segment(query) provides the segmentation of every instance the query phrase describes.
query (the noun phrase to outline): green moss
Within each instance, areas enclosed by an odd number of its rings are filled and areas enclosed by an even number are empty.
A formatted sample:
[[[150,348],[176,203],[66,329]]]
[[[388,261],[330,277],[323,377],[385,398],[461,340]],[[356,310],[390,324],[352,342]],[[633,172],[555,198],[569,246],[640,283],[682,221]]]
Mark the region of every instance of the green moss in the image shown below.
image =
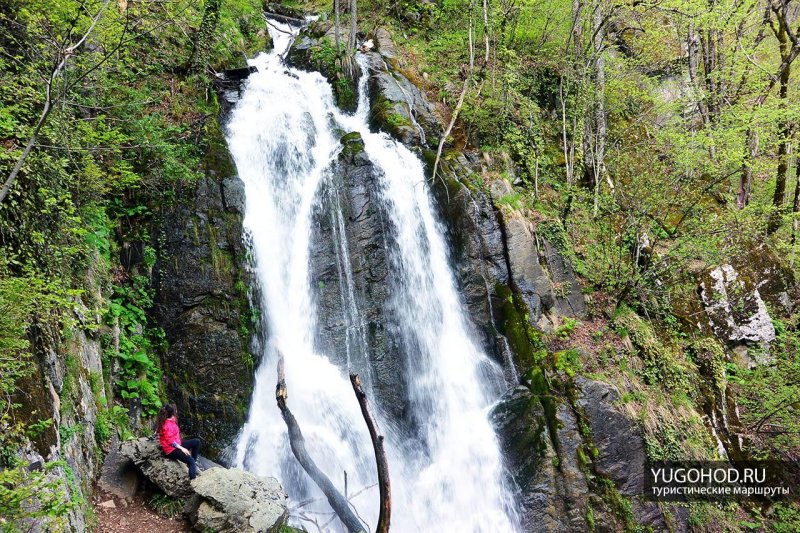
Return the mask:
[[[697,365],[703,376],[712,383],[716,391],[720,392],[724,391],[727,385],[726,368],[726,358],[725,350],[719,341],[711,337],[706,337],[695,341],[689,345],[689,353]]]
[[[524,306],[521,298],[515,298],[512,289],[505,285],[497,284],[495,290],[501,302],[498,306],[499,315],[498,326],[500,331],[508,340],[512,351],[516,358],[517,366],[524,371],[529,371],[541,363],[547,357],[547,352],[539,332],[528,323],[527,316],[527,309],[523,309],[523,314],[519,310],[518,305]]]
[[[659,384],[669,390],[679,390],[689,393],[692,389],[689,379],[692,370],[686,367],[679,359],[674,347],[661,340],[656,334],[651,324],[641,319],[631,310],[623,306],[619,310],[614,320],[619,333],[628,336],[644,362],[644,368],[640,375],[647,384]]]
[[[364,143],[360,133],[358,132],[351,132],[341,136],[340,142],[343,148],[339,158],[345,158],[353,156],[364,151]]]

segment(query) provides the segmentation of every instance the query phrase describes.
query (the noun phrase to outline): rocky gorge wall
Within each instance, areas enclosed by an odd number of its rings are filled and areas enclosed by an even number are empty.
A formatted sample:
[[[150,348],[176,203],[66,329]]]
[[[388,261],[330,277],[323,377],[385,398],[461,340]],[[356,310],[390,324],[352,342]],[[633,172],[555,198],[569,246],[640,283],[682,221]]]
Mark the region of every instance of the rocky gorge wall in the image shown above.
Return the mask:
[[[206,157],[204,175],[197,183],[177,194],[182,200],[163,215],[154,281],[157,290],[154,309],[158,322],[165,331],[168,347],[163,362],[168,397],[177,403],[184,434],[201,436],[204,441],[204,454],[219,461],[226,447],[230,445],[244,422],[253,385],[253,375],[257,360],[251,349],[252,332],[258,323],[257,312],[249,305],[250,280],[246,247],[242,224],[244,209],[244,186],[237,176],[220,131],[212,130],[211,149]],[[224,122],[227,107],[223,104],[220,122]]]

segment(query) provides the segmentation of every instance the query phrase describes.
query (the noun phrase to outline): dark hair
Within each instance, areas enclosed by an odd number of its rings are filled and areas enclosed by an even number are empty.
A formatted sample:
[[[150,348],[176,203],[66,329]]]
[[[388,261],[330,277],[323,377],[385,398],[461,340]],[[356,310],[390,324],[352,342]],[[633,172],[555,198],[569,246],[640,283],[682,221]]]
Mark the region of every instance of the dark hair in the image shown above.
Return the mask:
[[[165,421],[173,416],[177,413],[177,409],[174,403],[169,404],[165,405],[159,410],[156,420],[156,430],[159,434],[162,431]]]

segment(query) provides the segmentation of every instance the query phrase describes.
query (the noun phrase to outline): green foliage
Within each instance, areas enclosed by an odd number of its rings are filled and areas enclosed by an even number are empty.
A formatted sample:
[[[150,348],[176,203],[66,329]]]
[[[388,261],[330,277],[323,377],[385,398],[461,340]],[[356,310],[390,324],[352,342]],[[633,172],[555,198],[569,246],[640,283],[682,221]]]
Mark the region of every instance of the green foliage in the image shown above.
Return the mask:
[[[148,280],[142,276],[135,276],[130,287],[116,287],[105,318],[107,325],[119,325],[119,350],[116,356],[121,366],[116,383],[121,399],[138,403],[146,416],[154,415],[162,405],[160,398],[160,379],[162,374],[159,366],[156,349],[162,346],[164,341],[164,332],[159,329],[147,328],[147,318],[145,310],[153,304],[148,287]]]
[[[622,307],[615,318],[615,324],[620,332],[626,332],[645,364],[641,376],[647,384],[659,384],[669,390],[688,392],[692,390],[689,378],[691,371],[679,358],[674,347],[658,338],[651,324],[644,321],[628,308]]]
[[[778,533],[790,533],[800,530],[800,508],[796,502],[778,502],[773,509],[774,519],[770,525],[772,530]]]
[[[560,351],[553,354],[553,364],[555,369],[559,371],[564,372],[569,376],[574,376],[576,372],[581,369],[580,352],[573,348]]]
[[[786,321],[775,321],[777,338],[770,348],[770,354],[774,359],[774,363],[759,366],[752,370],[736,366],[729,366],[732,373],[730,380],[735,382],[740,394],[740,401],[743,408],[742,421],[760,439],[768,439],[762,452],[769,456],[781,457],[787,453],[792,453],[800,447],[800,390],[797,385],[800,380],[800,333],[797,328],[800,315],[796,314]]]
[[[511,209],[515,210],[519,210],[522,206],[522,194],[517,192],[509,194],[503,196],[497,200],[497,204],[501,206],[505,206]]]
[[[55,284],[50,284],[37,277],[9,277],[0,279],[0,468],[14,463],[14,453],[20,442],[27,434],[32,436],[44,429],[49,422],[21,417],[22,412],[17,409],[22,406],[15,400],[18,396],[18,388],[21,381],[31,376],[34,371],[27,334],[34,321],[54,319],[65,327],[69,326],[72,322],[59,313],[70,306],[71,295]]]
[[[29,471],[26,462],[10,468],[0,469],[0,528],[6,533],[26,531],[34,524],[49,531],[66,531],[66,515],[74,506],[74,502],[67,498],[63,483],[56,475],[58,469],[66,467],[64,463],[55,461],[45,464],[43,468]]]
[[[153,494],[147,502],[148,507],[154,510],[159,515],[165,518],[176,518],[182,515],[183,509],[186,504],[186,499],[174,498],[164,494]]]
[[[554,334],[558,337],[565,340],[569,338],[580,324],[578,320],[574,318],[570,317],[563,317],[562,323],[555,329]]]

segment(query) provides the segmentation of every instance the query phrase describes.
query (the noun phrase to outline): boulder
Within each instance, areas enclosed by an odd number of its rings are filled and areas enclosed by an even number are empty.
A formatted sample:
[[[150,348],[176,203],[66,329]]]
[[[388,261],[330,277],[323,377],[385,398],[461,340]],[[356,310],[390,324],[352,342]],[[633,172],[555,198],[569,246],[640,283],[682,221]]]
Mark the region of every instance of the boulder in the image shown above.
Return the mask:
[[[642,431],[637,422],[630,418],[617,407],[620,397],[619,392],[611,385],[579,376],[575,381],[578,395],[577,406],[582,410],[591,432],[591,439],[598,452],[593,465],[595,472],[613,481],[620,494],[629,498],[631,502],[631,509],[636,523],[649,527],[655,531],[665,531],[669,530],[686,531],[686,513],[676,506],[668,506],[673,515],[670,527],[662,510],[656,502],[644,500],[641,496],[644,486],[644,472],[647,462],[647,456]]]
[[[133,462],[140,470],[144,476],[156,485],[166,494],[173,497],[186,497],[194,494],[188,475],[188,467],[181,462],[169,459],[163,453],[158,440],[147,438],[140,438],[123,442],[119,447],[119,455]]]
[[[235,212],[243,216],[245,212],[246,202],[245,186],[243,181],[237,176],[224,179],[222,183],[223,191],[223,197],[225,208],[229,211]]]
[[[710,325],[717,337],[730,345],[755,344],[768,344],[775,339],[776,333],[765,303],[761,296],[758,284],[751,276],[743,275],[731,265],[722,265],[705,273],[701,280],[701,296]]]
[[[219,533],[234,532],[278,532],[284,526],[288,517],[287,496],[277,479],[261,477],[239,469],[230,469],[216,468],[203,473],[190,483],[195,493],[188,505],[186,511],[194,528],[199,531],[215,531]]]

